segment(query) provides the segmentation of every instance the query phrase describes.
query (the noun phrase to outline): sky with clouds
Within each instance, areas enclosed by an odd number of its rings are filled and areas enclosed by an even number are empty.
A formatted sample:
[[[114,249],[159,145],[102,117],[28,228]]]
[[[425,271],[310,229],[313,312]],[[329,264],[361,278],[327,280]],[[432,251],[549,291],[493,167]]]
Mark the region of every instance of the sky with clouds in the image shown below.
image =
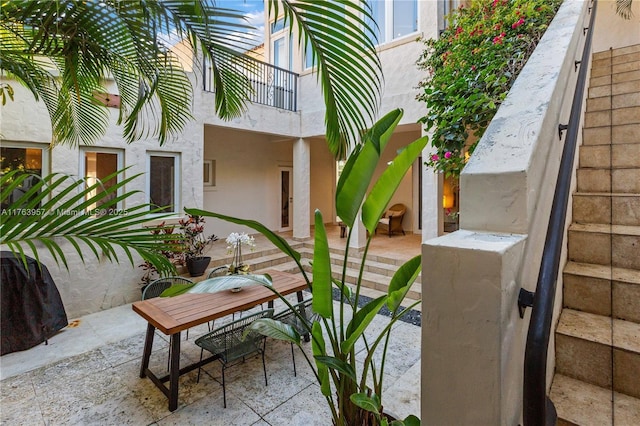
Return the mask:
[[[265,21],[264,16],[264,0],[216,0],[216,6],[223,8],[233,9],[244,13],[247,19],[247,23],[256,28],[250,32],[255,38],[255,44],[258,45],[263,42]]]

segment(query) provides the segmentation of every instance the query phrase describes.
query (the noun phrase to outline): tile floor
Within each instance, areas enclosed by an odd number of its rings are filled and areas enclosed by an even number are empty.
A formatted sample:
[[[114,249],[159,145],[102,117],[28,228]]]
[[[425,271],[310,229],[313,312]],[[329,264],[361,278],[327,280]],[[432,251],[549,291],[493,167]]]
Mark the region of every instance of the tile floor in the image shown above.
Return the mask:
[[[223,409],[220,364],[215,362],[206,366],[200,382],[196,384],[197,370],[180,378],[179,408],[173,412],[168,411],[166,398],[149,380],[137,377],[147,323],[131,310],[131,305],[125,305],[71,320],[69,326],[50,339],[48,345],[42,344],[28,350],[0,356],[0,425],[7,425],[255,425],[331,425],[330,412],[309,367],[296,347],[297,378],[293,376],[290,346],[283,342],[268,340],[266,354],[268,386],[264,385],[261,362],[257,357],[227,371],[227,408]],[[399,321],[394,327],[385,371],[384,402],[387,410],[403,418],[410,414],[419,415],[420,369],[420,327]],[[379,235],[373,238],[369,253],[393,256],[404,262],[420,252],[420,235],[390,237]],[[182,343],[181,364],[185,365],[199,359],[199,348],[192,342],[207,330],[204,325],[190,331],[188,341]],[[164,335],[156,334],[151,362],[155,372],[166,371],[168,342]],[[330,246],[343,248],[347,240],[339,238],[339,227],[328,228]],[[369,328],[372,332],[381,330],[390,320],[379,314]],[[222,242],[218,248],[220,257],[226,249]]]
[[[264,385],[261,361],[255,357],[227,371],[227,409],[223,408],[220,365],[214,362],[206,366],[200,382],[196,384],[197,370],[180,377],[179,409],[168,412],[166,397],[147,379],[139,379],[138,374],[146,324],[127,304],[70,321],[71,325],[50,339],[48,345],[42,344],[26,351],[9,354],[0,358],[0,425],[247,425],[331,425],[329,411],[314,378],[301,353],[296,349],[297,378],[293,374],[290,346],[284,342],[268,340],[266,355],[268,386]],[[402,417],[411,414],[419,415],[420,355],[420,328],[400,321],[395,326],[387,359],[384,392],[386,409]],[[168,342],[161,333],[155,340],[151,363],[153,371],[166,371]],[[187,364],[198,359],[200,351],[193,343],[196,337],[207,331],[205,325],[190,331],[188,341],[182,344],[182,363]],[[380,330],[389,322],[388,318],[378,315],[372,324],[371,331]]]

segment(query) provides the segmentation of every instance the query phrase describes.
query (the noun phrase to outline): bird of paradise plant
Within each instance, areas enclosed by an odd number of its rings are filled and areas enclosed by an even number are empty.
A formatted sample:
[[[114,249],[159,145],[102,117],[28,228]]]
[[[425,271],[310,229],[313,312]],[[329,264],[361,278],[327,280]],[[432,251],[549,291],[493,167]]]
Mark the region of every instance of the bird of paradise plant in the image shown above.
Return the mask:
[[[261,233],[296,262],[312,293],[313,299],[312,307],[320,319],[310,324],[300,318],[311,338],[313,358],[303,352],[320,385],[321,393],[329,405],[334,425],[417,425],[420,421],[414,416],[389,422],[382,401],[382,390],[386,357],[392,326],[418,302],[402,308],[402,302],[421,269],[421,256],[414,257],[399,268],[391,279],[387,293],[360,306],[362,281],[368,249],[377,224],[405,174],[420,155],[428,140],[423,137],[407,145],[386,168],[374,184],[370,186],[382,153],[402,116],[402,110],[394,110],[382,118],[364,134],[362,141],[349,156],[337,185],[336,202],[337,213],[349,229],[346,241],[342,271],[338,274],[332,273],[328,241],[322,213],[316,210],[312,278],[304,271],[300,253],[293,249],[283,238],[256,221],[237,218],[197,209],[184,209],[190,214],[213,217],[252,228]],[[352,231],[360,218],[369,235],[364,251],[357,281],[353,290],[346,283],[346,268]],[[263,319],[255,322],[252,328],[267,336],[288,341],[301,347],[301,336],[293,327],[272,319]],[[214,278],[224,285],[212,285],[212,280],[202,283],[213,291],[240,286],[263,284],[275,292],[270,283],[270,277],[263,275],[238,275]],[[375,337],[368,337],[364,333],[385,304],[392,313],[390,323]],[[363,364],[356,363],[355,343],[362,340],[365,347]],[[333,287],[338,289],[340,295],[334,308]],[[380,350],[382,355],[379,366],[374,360],[374,354]],[[207,291],[197,284],[188,292]],[[279,295],[291,310],[291,303]]]

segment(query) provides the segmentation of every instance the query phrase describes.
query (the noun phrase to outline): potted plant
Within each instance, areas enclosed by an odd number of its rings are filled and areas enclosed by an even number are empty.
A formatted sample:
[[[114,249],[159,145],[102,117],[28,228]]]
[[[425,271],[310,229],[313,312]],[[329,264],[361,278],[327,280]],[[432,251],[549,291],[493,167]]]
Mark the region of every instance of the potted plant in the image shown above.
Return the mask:
[[[312,281],[303,268],[300,255],[283,238],[256,221],[241,219],[201,210],[187,209],[190,214],[213,217],[250,227],[261,233],[296,262],[313,295],[312,309],[319,315],[319,319],[310,324],[300,318],[311,336],[313,359],[303,352],[319,383],[321,395],[328,403],[334,425],[417,425],[420,421],[416,416],[410,416],[403,420],[391,420],[384,410],[382,399],[385,360],[392,327],[405,314],[419,302],[405,308],[400,305],[421,270],[421,255],[413,258],[400,267],[391,279],[387,294],[359,306],[361,285],[369,246],[377,224],[403,177],[421,153],[427,142],[426,136],[406,146],[386,168],[377,181],[370,185],[383,151],[402,116],[402,110],[394,110],[381,119],[363,136],[362,143],[355,147],[348,159],[338,182],[336,194],[336,211],[349,230],[345,244],[343,266],[347,264],[352,231],[360,217],[369,235],[363,254],[359,277],[353,290],[346,284],[346,266],[337,275],[332,272],[328,242],[322,212],[315,211],[315,227]],[[272,319],[261,319],[252,324],[252,328],[268,336],[301,345],[301,335],[292,327]],[[364,333],[384,305],[392,312],[390,323],[375,336]],[[360,340],[364,342],[364,358],[356,357],[355,343]],[[332,292],[335,287],[339,295],[335,310]],[[293,307],[286,299],[281,298],[288,306]],[[252,275],[244,275],[247,282]],[[253,285],[261,280],[257,276]]]
[[[213,234],[208,237],[204,235],[204,219],[200,216],[187,213],[187,218],[179,220],[179,229],[184,236],[183,245],[183,250],[184,262],[189,272],[190,276],[194,277],[203,275],[212,258],[204,255],[212,243],[219,238]]]
[[[233,232],[227,237],[226,242],[228,244],[227,249],[228,253],[233,255],[232,261],[229,267],[229,274],[249,274],[249,265],[245,265],[242,260],[242,246],[247,245],[252,251],[255,247],[255,238],[245,233],[237,233]]]

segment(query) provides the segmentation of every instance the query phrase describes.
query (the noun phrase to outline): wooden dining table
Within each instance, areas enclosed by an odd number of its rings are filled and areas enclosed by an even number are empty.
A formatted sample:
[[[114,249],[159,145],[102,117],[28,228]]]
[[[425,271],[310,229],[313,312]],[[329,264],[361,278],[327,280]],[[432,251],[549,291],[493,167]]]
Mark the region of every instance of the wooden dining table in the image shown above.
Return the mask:
[[[178,408],[178,388],[179,376],[217,359],[213,356],[181,368],[179,368],[181,332],[195,326],[266,303],[271,307],[278,296],[271,290],[260,284],[254,286],[242,287],[241,291],[235,292],[225,290],[214,293],[187,293],[172,297],[158,297],[132,303],[133,310],[145,319],[148,323],[140,370],[140,378],[148,377],[168,398],[170,412]],[[148,368],[156,329],[170,337],[169,366],[169,374],[162,377],[157,376]],[[264,272],[271,276],[274,288],[282,295],[297,293],[298,302],[303,300],[302,291],[308,288],[306,281],[299,275],[273,270]],[[164,384],[169,381],[169,388]]]

